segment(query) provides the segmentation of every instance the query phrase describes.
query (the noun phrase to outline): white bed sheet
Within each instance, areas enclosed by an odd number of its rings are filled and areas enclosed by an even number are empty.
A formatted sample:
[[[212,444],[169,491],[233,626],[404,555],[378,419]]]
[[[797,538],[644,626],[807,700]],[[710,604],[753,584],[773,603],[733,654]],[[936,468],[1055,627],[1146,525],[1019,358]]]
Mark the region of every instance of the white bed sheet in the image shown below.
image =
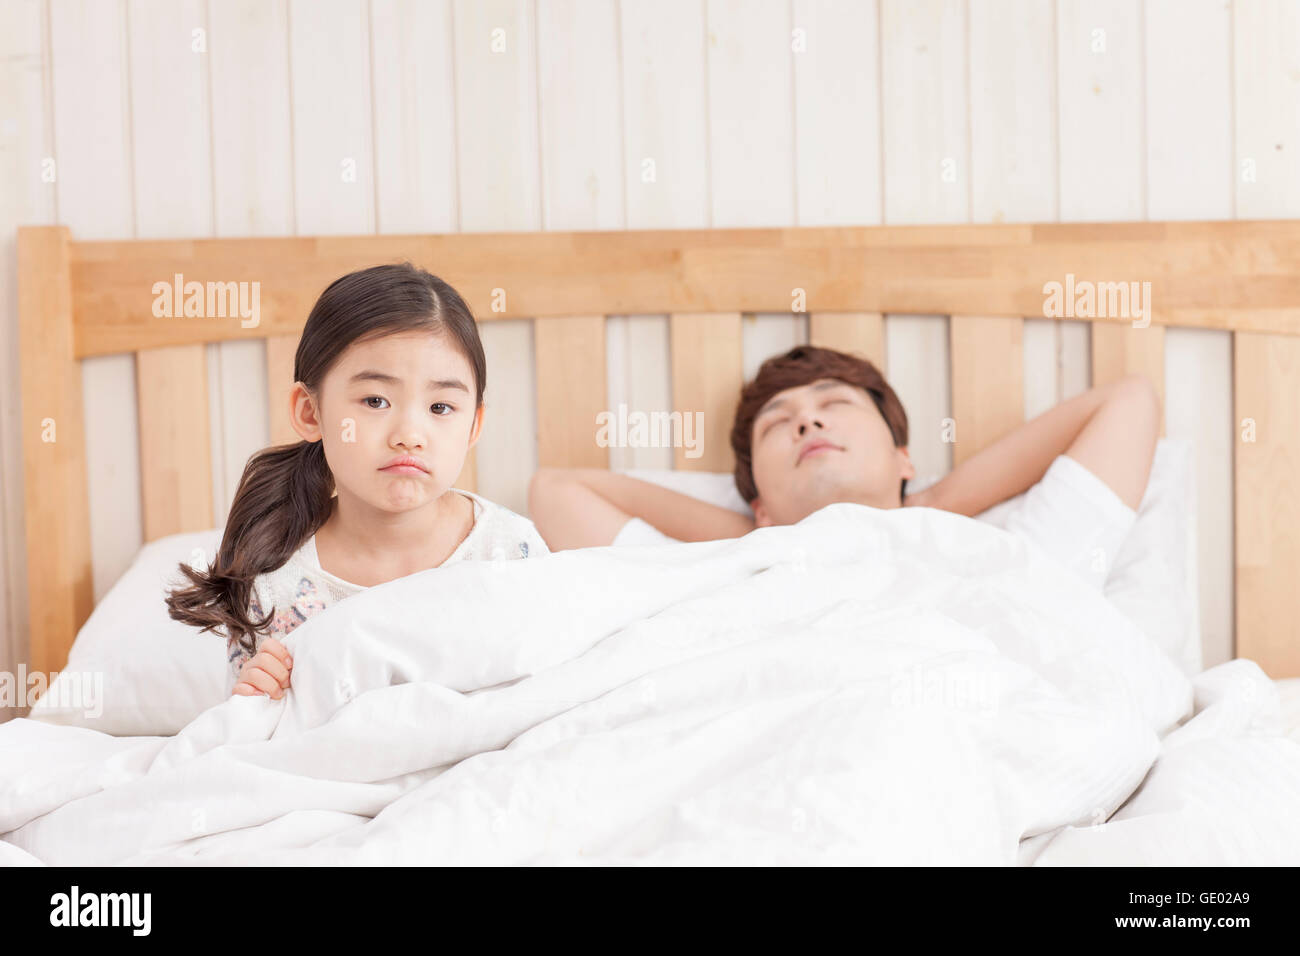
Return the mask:
[[[1022,841],[1018,861],[1023,866],[1300,866],[1300,679],[1270,681],[1252,661],[1238,659],[1209,669],[1195,678],[1195,716],[1162,739],[1160,754],[1137,790],[1113,815],[1084,826],[1072,825]]]
[[[1300,678],[1276,680],[1275,685],[1279,695],[1280,722],[1283,732],[1300,742]]]

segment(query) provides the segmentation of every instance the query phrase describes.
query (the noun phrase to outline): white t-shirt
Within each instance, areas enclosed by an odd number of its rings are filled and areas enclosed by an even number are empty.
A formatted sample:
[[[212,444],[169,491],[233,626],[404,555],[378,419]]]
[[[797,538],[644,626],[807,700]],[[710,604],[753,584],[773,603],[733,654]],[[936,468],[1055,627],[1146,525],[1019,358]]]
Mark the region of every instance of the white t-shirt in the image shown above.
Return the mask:
[[[280,568],[256,576],[252,584],[249,613],[258,621],[274,607],[269,633],[253,635],[257,646],[268,636],[281,639],[314,614],[366,588],[335,576],[320,567],[314,533]],[[474,509],[474,524],[468,535],[439,567],[444,567],[465,560],[507,560],[549,555],[549,549],[530,520],[471,492],[451,489],[471,499]],[[228,691],[232,692],[240,671],[251,655],[237,644],[228,641]]]
[[[1121,547],[1137,522],[1137,514],[1099,477],[1069,455],[1061,454],[1054,459],[1041,480],[1029,489],[982,512],[977,518],[1033,541],[1061,564],[1077,573],[1094,588],[1105,592],[1105,583]],[[612,542],[613,546],[654,545],[677,541],[635,516],[625,523]],[[927,488],[932,482],[917,483]]]

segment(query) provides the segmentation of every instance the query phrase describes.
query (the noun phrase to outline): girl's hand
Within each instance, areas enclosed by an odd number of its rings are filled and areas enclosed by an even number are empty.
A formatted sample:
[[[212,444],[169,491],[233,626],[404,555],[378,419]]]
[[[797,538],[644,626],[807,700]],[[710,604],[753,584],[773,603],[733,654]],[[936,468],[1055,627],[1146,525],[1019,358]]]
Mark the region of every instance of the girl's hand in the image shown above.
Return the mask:
[[[251,696],[261,694],[279,700],[290,684],[290,673],[293,661],[286,648],[274,638],[266,638],[262,643],[259,650],[241,669],[233,694]]]

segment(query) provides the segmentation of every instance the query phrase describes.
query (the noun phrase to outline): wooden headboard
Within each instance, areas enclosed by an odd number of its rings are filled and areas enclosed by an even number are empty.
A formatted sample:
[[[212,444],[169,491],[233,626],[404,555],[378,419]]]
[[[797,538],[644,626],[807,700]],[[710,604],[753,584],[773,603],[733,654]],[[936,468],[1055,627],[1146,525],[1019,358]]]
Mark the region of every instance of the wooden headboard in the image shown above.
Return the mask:
[[[57,671],[92,607],[91,551],[80,360],[93,356],[135,353],[145,540],[214,526],[203,365],[204,342],[265,338],[270,395],[280,397],[290,386],[297,338],[316,297],[330,281],[349,271],[381,262],[408,260],[438,274],[461,292],[479,320],[534,319],[539,465],[607,467],[607,451],[594,442],[594,417],[607,406],[603,320],[609,315],[668,314],[673,408],[704,411],[703,455],[690,459],[677,449],[676,468],[730,471],[728,428],[742,376],[741,315],[756,312],[807,312],[811,342],[884,359],[883,312],[950,315],[952,417],[963,426],[956,462],[997,439],[1022,419],[1021,333],[1024,317],[1044,317],[1047,283],[1151,283],[1149,326],[1098,307],[1091,319],[1093,384],[1142,370],[1163,390],[1163,330],[1171,325],[1229,330],[1233,336],[1235,452],[1236,649],[1276,678],[1300,674],[1300,232],[1298,221],[984,225],[427,235],[152,241],[77,241],[62,226],[19,229],[23,441],[32,670]],[[253,328],[237,317],[155,316],[156,283],[172,284],[257,282],[261,315]],[[270,408],[272,441],[292,441],[283,400]],[[473,455],[457,486],[475,489]]]

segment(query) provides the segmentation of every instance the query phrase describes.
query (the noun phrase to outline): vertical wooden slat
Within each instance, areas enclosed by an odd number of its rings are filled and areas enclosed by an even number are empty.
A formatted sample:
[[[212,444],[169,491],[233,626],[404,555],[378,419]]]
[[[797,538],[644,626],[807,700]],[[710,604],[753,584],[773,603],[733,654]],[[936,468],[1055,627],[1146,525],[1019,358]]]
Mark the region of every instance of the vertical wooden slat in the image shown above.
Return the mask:
[[[1060,372],[1058,365],[1058,357],[1060,353],[1060,330],[1058,322],[1054,319],[1028,318],[1022,323],[1022,345],[1024,388],[1024,419],[1029,420],[1053,407],[1059,402]]]
[[[669,324],[667,315],[607,316],[605,327],[607,366],[607,407],[615,411],[622,402],[631,409],[650,410],[669,410],[671,405],[671,381],[669,359]],[[670,470],[673,458],[671,446],[639,445],[635,447],[610,448],[610,470],[618,472],[634,469]]]
[[[572,467],[607,468],[609,463],[608,449],[596,444],[597,416],[606,409],[604,316],[578,316],[537,320],[534,324],[535,361],[537,386],[538,461],[539,467]]]
[[[1104,385],[1119,379],[1130,373],[1139,372],[1148,376],[1156,387],[1163,408],[1165,397],[1164,355],[1165,351],[1164,326],[1152,325],[1135,329],[1130,323],[1096,321],[1091,324],[1092,346],[1092,386]],[[1162,410],[1160,436],[1165,435],[1165,417]]]
[[[1234,338],[1234,384],[1236,443],[1236,656],[1255,660],[1272,679],[1300,677],[1300,587],[1300,426],[1300,402],[1296,395],[1296,384],[1300,379],[1300,337],[1237,332]]]
[[[178,532],[207,530],[214,525],[211,473],[206,356],[202,345],[159,348],[141,351],[136,355],[144,535],[145,542]]]
[[[742,335],[741,316],[739,312],[671,315],[670,323],[673,410],[685,416],[703,413],[702,431],[694,436],[698,443],[699,457],[687,457],[687,448],[679,446],[674,449],[674,469],[729,473],[735,467],[730,442],[730,432],[743,378],[742,373]]]
[[[813,345],[862,356],[872,362],[883,374],[887,375],[883,316],[878,313],[814,313],[810,314],[809,342]]]
[[[1058,350],[1057,355],[1058,379],[1057,386],[1058,390],[1057,403],[1089,390],[1092,379],[1091,356],[1091,323],[1085,320],[1055,320],[1057,325]]]
[[[300,440],[290,423],[289,393],[294,382],[294,364],[299,335],[267,337],[266,342],[266,356],[269,433],[271,445],[291,443]]]
[[[88,491],[80,366],[75,358],[70,276],[69,229],[62,227],[24,227],[18,229],[18,272],[26,549],[30,620],[29,667],[44,673],[62,669],[77,632],[92,611],[93,595]]]
[[[947,424],[952,415],[948,317],[939,315],[897,315],[885,314],[888,381],[906,411],[909,425],[908,452],[919,479],[939,478],[952,470],[952,443]]]
[[[266,369],[267,354],[264,340],[251,338],[246,341],[211,343],[206,346],[213,428],[214,504],[218,526],[223,525],[248,461],[254,454],[272,444],[269,432],[268,412],[271,408],[270,394],[267,389],[270,379]]]
[[[755,377],[764,362],[773,357],[785,354],[797,346],[808,343],[808,321],[806,315],[798,313],[742,313],[742,378],[747,381]]]
[[[1195,523],[1196,575],[1192,597],[1196,602],[1203,667],[1211,667],[1233,659],[1234,609],[1234,447],[1238,430],[1234,422],[1232,333],[1224,330],[1168,328],[1166,332],[1166,391],[1165,424],[1170,438],[1190,441]]]
[[[1023,320],[1015,318],[963,316],[953,315],[949,322],[950,336],[952,411],[957,433],[952,456],[954,467],[1014,429],[1024,422],[1023,349]]]
[[[527,485],[537,466],[537,413],[533,321],[524,318],[481,323],[480,334],[487,361],[488,375],[484,431],[474,449],[475,460],[483,463],[476,473],[476,492],[520,514],[527,514]]]

